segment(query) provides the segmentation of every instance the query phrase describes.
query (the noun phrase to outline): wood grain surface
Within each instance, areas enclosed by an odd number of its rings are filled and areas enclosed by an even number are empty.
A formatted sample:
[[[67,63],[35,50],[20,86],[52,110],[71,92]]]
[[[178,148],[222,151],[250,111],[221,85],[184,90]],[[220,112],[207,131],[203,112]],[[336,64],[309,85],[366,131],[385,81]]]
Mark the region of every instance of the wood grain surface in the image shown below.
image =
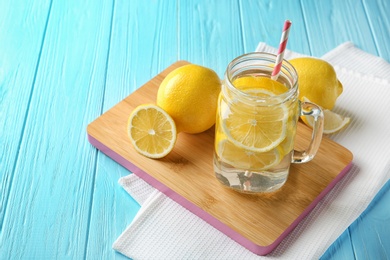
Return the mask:
[[[243,194],[226,188],[219,184],[214,174],[213,166],[214,128],[195,135],[180,133],[173,151],[164,158],[156,160],[145,157],[136,152],[131,143],[127,133],[127,120],[133,109],[142,104],[156,103],[157,91],[164,78],[173,70],[188,63],[184,61],[180,61],[173,64],[91,123],[87,129],[88,134],[104,146],[103,153],[107,148],[134,165],[176,193],[223,223],[253,243],[261,247],[269,246],[277,240],[295,222],[319,196],[327,193],[323,190],[331,184],[335,186],[338,177],[352,161],[352,153],[347,149],[329,139],[324,137],[316,157],[310,163],[292,165],[287,183],[279,191],[268,194]],[[300,122],[296,139],[296,148],[300,150],[306,149],[311,135],[311,130]]]
[[[139,205],[117,184],[119,178],[130,172],[88,144],[85,131],[88,124],[140,87],[165,68],[181,59],[212,68],[222,77],[227,64],[235,57],[254,50],[261,40],[275,47],[279,45],[281,25],[286,18],[294,21],[287,47],[292,50],[319,57],[346,41],[352,41],[361,49],[390,61],[390,17],[390,4],[388,0],[352,0],[338,1],[290,0],[240,0],[226,1],[216,0],[162,1],[88,0],[84,1],[70,0],[0,0],[0,259],[127,259],[111,248],[113,242],[130,223],[139,209]],[[323,255],[323,259],[390,259],[390,211],[390,186],[388,182],[367,209]]]

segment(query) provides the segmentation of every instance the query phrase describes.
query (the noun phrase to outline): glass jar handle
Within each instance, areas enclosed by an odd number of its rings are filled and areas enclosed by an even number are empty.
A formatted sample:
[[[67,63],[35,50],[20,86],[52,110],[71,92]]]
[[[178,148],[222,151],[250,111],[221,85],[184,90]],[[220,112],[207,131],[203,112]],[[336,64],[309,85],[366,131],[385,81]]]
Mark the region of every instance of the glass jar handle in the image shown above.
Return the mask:
[[[324,117],[322,109],[317,105],[310,102],[301,102],[301,111],[300,116],[308,116],[313,117],[313,128],[311,141],[308,148],[303,151],[298,151],[294,150],[294,154],[292,159],[292,163],[304,163],[312,160],[317,152],[320,145],[322,139],[324,122]]]

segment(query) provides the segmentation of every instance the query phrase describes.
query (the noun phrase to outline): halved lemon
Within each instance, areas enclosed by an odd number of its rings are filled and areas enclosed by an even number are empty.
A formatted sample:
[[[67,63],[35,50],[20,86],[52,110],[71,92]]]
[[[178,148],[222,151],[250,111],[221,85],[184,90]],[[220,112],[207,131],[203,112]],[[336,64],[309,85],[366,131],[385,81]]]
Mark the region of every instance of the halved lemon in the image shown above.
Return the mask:
[[[284,156],[282,150],[279,146],[269,151],[265,152],[256,152],[249,150],[245,149],[234,144],[226,139],[216,143],[216,150],[220,159],[224,162],[229,164],[239,169],[243,169],[256,171],[265,170],[277,165],[281,161]]]
[[[128,135],[136,151],[145,156],[151,158],[162,158],[172,151],[176,141],[177,135],[175,123],[171,116],[161,108],[152,104],[144,104],[146,105],[141,105],[135,108],[128,119]]]
[[[324,117],[324,128],[323,133],[326,134],[331,134],[336,132],[342,129],[350,123],[350,118],[348,117],[343,116],[332,111],[327,109],[323,109]],[[313,119],[312,117],[302,116],[302,119],[308,126],[313,127]],[[306,101],[310,102],[310,100],[303,96],[303,100]]]
[[[286,105],[282,104],[278,106],[257,106],[255,107],[238,102],[232,102],[229,107],[223,106],[222,120],[221,124],[224,132],[231,142],[245,149],[257,152],[263,152],[270,151],[281,143],[286,138],[286,125],[289,114]],[[265,89],[247,89],[246,92],[266,97],[276,95],[272,92]]]

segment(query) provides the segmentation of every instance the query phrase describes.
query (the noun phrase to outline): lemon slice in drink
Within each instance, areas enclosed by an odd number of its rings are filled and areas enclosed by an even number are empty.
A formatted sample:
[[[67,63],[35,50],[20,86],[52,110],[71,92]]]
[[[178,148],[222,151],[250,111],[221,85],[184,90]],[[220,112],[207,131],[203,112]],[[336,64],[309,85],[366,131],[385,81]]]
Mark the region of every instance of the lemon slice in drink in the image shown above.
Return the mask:
[[[128,120],[128,135],[136,151],[145,156],[151,158],[161,158],[167,155],[173,148],[176,141],[177,135],[175,123],[168,113],[156,105],[150,104],[141,105],[134,109]]]
[[[257,152],[263,152],[270,151],[281,143],[286,137],[286,125],[289,114],[285,105],[281,104],[277,106],[255,106],[255,107],[239,102],[232,102],[229,106],[222,108],[224,111],[221,124],[224,132],[231,142],[245,149]],[[274,93],[268,90],[260,88],[250,89],[249,88],[244,91],[250,94],[267,98],[275,95]]]
[[[244,76],[246,77],[242,77],[235,79],[233,83],[236,88],[241,90],[252,89],[256,88],[259,89],[259,88],[270,91],[275,94],[279,95],[284,93],[288,91],[288,88],[282,84],[267,77],[257,76]]]
[[[259,171],[268,169],[276,165],[280,162],[283,157],[282,150],[279,146],[269,151],[260,153],[245,149],[237,146],[231,142],[226,139],[216,143],[216,150],[218,154],[222,161],[231,165],[239,169],[243,169],[255,171]]]

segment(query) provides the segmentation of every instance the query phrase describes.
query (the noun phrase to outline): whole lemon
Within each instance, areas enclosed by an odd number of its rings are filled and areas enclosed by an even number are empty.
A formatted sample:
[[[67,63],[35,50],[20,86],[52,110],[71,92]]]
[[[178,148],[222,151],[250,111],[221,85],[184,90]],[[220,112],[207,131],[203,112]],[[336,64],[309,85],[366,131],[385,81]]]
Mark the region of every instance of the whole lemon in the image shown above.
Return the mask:
[[[343,86],[337,78],[336,73],[332,65],[325,61],[317,58],[307,57],[302,58],[297,58],[289,61],[294,67],[296,69],[298,76],[299,98],[302,102],[304,97],[305,97],[314,103],[326,109],[331,110],[335,106],[336,100],[343,90]]]
[[[157,105],[164,109],[173,119],[175,122],[178,132],[184,132],[193,134],[202,132],[212,127],[215,123],[218,97],[221,89],[221,82],[217,74],[211,69],[201,66],[193,64],[188,64],[174,70],[168,74],[159,87],[157,97]]]

